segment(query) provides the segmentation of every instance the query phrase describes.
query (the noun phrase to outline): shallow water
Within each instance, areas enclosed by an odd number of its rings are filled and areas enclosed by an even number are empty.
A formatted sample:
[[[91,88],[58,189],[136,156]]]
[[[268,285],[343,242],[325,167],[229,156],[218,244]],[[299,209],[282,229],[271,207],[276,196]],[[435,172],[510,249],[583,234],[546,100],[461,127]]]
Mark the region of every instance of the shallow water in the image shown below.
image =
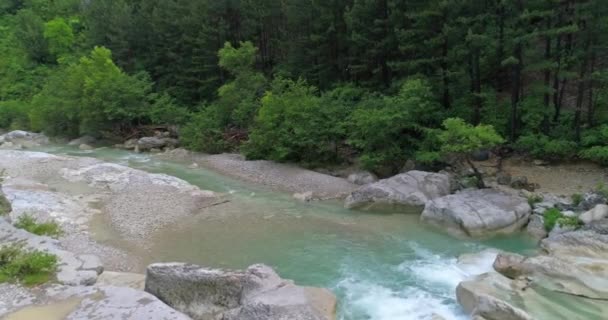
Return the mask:
[[[174,175],[202,188],[228,194],[230,202],[209,208],[206,212],[156,234],[148,252],[129,245],[99,217],[94,220],[92,228],[98,240],[127,249],[140,256],[144,262],[163,261],[186,261],[214,267],[242,268],[254,263],[264,263],[273,266],[282,277],[294,279],[300,284],[327,287],[333,290],[339,297],[339,318],[345,320],[403,320],[432,319],[434,314],[450,319],[467,319],[455,300],[455,286],[463,279],[490,270],[492,261],[490,257],[474,266],[463,269],[458,266],[456,258],[460,254],[480,251],[487,248],[496,248],[522,253],[530,253],[535,247],[533,242],[522,235],[495,239],[484,242],[456,240],[419,223],[419,209],[395,213],[361,212],[344,210],[339,202],[301,203],[293,200],[290,194],[272,192],[262,187],[246,184],[202,168],[191,169],[185,164],[161,161],[149,155],[109,149],[98,149],[92,152],[85,152],[63,147],[49,147],[43,151],[93,157],[149,171]]]

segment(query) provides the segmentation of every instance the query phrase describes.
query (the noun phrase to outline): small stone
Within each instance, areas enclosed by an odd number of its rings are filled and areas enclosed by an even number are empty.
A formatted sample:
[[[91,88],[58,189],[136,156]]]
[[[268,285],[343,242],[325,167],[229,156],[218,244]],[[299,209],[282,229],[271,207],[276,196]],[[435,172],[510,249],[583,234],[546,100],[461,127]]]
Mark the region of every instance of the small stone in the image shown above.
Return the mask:
[[[608,218],[608,205],[604,204],[598,204],[592,209],[580,215],[579,219],[585,224],[589,224],[595,221],[601,220],[606,218],[607,216]]]

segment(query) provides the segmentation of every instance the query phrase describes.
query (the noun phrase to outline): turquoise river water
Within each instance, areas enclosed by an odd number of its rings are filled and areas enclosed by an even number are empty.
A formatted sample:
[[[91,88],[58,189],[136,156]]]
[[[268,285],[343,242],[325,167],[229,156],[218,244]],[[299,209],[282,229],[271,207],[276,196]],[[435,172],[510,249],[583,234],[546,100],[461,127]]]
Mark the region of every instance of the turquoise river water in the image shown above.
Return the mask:
[[[230,202],[210,208],[205,214],[193,217],[155,235],[150,249],[143,252],[123,241],[106,226],[97,235],[98,240],[130,250],[142,258],[144,263],[156,261],[181,261],[216,267],[242,268],[255,263],[264,263],[272,266],[285,278],[294,279],[298,284],[327,287],[339,297],[339,320],[407,320],[432,319],[436,314],[450,320],[468,318],[455,301],[455,289],[458,283],[466,278],[490,270],[492,262],[491,258],[465,270],[457,265],[457,258],[460,254],[477,252],[490,247],[522,253],[531,253],[535,247],[534,243],[523,235],[480,241],[457,240],[427,227],[419,222],[419,210],[413,209],[408,212],[364,212],[345,210],[340,202],[323,202],[301,203],[293,199],[290,194],[271,191],[264,187],[241,182],[202,168],[190,169],[187,164],[158,160],[154,156],[104,148],[86,152],[62,147],[51,147],[44,150],[51,153],[93,157],[156,173],[164,173],[181,178],[201,188],[227,194]]]

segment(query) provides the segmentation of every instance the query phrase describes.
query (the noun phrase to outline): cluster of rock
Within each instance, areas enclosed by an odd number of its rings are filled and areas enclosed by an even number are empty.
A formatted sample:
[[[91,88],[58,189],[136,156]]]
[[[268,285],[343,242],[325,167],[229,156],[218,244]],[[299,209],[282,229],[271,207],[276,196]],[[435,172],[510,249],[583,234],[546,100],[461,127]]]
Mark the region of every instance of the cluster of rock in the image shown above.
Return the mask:
[[[493,264],[494,271],[483,274],[459,284],[456,291],[458,301],[468,313],[477,319],[496,320],[509,319],[518,320],[541,319],[603,319],[608,312],[608,238],[608,219],[604,218],[589,224],[581,229],[552,235],[541,241],[542,255],[527,257],[510,253],[500,253]]]
[[[134,138],[126,141],[122,144],[115,145],[115,147],[122,149],[130,150],[134,150],[136,152],[146,152],[146,151],[158,153],[164,151],[168,151],[177,148],[179,145],[179,140],[172,137],[169,132],[163,132],[157,131],[154,136],[147,137],[143,137],[138,139]]]
[[[161,263],[150,265],[147,269],[145,290],[159,298],[169,305],[197,320],[209,320],[214,319],[237,320],[287,319],[294,320],[330,320],[335,318],[336,300],[333,294],[327,290],[318,288],[301,287],[296,285],[291,281],[282,279],[270,267],[263,265],[254,265],[243,271],[234,271],[204,268],[195,265],[179,263]]]
[[[23,149],[37,147],[48,144],[50,139],[43,134],[35,133],[19,130],[15,130],[2,135],[0,135],[0,149]]]

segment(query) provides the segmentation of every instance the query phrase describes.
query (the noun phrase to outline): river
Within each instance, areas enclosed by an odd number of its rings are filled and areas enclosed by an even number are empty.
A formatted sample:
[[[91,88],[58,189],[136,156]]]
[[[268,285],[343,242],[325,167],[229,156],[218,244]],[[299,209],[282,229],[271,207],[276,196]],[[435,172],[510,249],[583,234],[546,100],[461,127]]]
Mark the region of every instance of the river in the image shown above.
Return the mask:
[[[275,268],[283,278],[294,279],[298,284],[331,288],[339,298],[338,318],[344,320],[405,320],[432,319],[436,314],[446,319],[467,319],[455,300],[455,288],[462,279],[490,270],[492,261],[491,256],[475,265],[463,268],[456,263],[460,254],[477,252],[491,247],[525,254],[535,251],[535,243],[523,235],[480,241],[457,240],[427,227],[419,223],[419,209],[412,208],[406,212],[364,212],[345,210],[339,202],[322,202],[302,203],[292,198],[290,194],[271,191],[263,186],[247,184],[202,168],[189,168],[187,164],[160,160],[151,155],[105,148],[88,151],[82,151],[62,146],[53,146],[39,150],[51,153],[93,157],[156,173],[163,173],[179,177],[201,188],[227,194],[230,201],[207,209],[205,213],[191,218],[154,235],[150,248],[144,250],[127,242],[100,217],[92,221],[91,229],[95,240],[125,249],[145,262],[176,261],[190,262],[212,267],[242,268],[255,263],[265,263]]]

